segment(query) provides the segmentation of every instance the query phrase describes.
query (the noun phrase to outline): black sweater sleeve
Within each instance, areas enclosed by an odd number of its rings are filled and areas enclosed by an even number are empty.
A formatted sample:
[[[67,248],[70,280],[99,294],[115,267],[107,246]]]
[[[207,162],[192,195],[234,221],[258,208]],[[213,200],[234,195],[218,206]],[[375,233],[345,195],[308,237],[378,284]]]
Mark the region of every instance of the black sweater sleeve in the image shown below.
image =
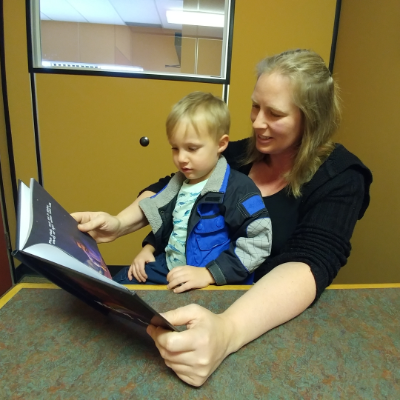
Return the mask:
[[[266,273],[282,263],[291,262],[302,262],[309,265],[316,282],[316,300],[336,276],[340,268],[345,265],[350,254],[351,247],[350,240],[362,206],[364,197],[364,176],[355,169],[348,169],[337,176],[333,179],[328,181],[310,196],[305,204],[300,205],[299,219],[296,229],[285,245],[280,254],[267,260],[262,267]]]
[[[144,192],[146,191],[150,191],[156,193],[160,192],[169,182],[170,180],[174,175],[174,173],[170,175],[163,178],[159,179],[159,181],[152,184],[145,188],[139,192],[138,196]]]

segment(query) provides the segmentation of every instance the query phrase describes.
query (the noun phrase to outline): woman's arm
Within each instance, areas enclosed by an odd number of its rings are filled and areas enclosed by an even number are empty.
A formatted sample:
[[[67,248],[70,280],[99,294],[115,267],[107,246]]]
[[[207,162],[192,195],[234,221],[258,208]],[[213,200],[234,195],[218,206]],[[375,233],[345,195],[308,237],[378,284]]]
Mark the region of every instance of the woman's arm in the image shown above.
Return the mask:
[[[139,206],[139,202],[143,199],[154,195],[154,192],[148,191],[144,191],[140,195],[134,202],[116,216],[113,216],[104,212],[78,212],[70,214],[77,221],[79,230],[89,233],[96,241],[98,243],[110,242],[121,236],[134,232],[147,225],[148,222]]]
[[[359,214],[364,195],[364,181],[358,173],[349,171],[345,176],[329,182],[309,197],[306,207],[299,219],[297,228],[288,243],[283,253],[270,259],[266,264],[271,270],[263,277],[247,292],[222,314],[216,315],[199,306],[191,305],[164,314],[172,324],[180,325],[187,324],[188,331],[177,333],[149,326],[148,331],[155,341],[167,366],[171,367],[181,379],[195,386],[200,386],[229,354],[273,328],[288,321],[303,312],[331,282],[340,268],[345,264],[350,251],[350,239]]]
[[[273,257],[268,258],[260,268],[269,271],[282,264],[289,262],[303,263],[309,266],[316,282],[316,301],[337,275],[339,271],[347,262],[351,249],[351,238],[362,206],[365,190],[364,178],[358,171],[348,170],[325,183],[316,190],[309,196],[304,196],[300,209],[296,228],[279,254]]]
[[[188,330],[181,332],[170,332],[158,327],[148,326],[148,332],[154,340],[167,366],[173,369],[182,380],[194,386],[201,386],[227,356],[264,333],[302,313],[314,300],[316,293],[315,280],[307,264],[290,262],[277,267],[261,279],[247,292],[228,308],[224,313],[216,315],[198,305],[192,305],[184,307],[165,313],[164,316],[174,325],[187,325]]]

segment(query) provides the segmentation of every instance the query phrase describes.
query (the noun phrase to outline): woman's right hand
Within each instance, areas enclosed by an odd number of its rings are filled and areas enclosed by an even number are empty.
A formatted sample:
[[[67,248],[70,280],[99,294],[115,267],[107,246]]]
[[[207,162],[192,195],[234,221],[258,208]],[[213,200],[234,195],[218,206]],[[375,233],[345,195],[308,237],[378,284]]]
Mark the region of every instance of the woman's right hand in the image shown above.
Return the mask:
[[[121,225],[120,220],[116,217],[104,212],[75,212],[70,215],[78,222],[78,229],[91,235],[95,239],[97,243],[103,243],[110,242],[114,240],[120,236],[119,233]]]
[[[222,314],[215,314],[196,304],[192,304],[162,314],[172,325],[186,325],[188,330],[181,332],[173,332],[152,325],[148,326],[147,331],[154,341],[167,366],[174,370],[180,379],[193,386],[201,386],[229,354],[237,350],[232,348],[234,333],[233,324]]]

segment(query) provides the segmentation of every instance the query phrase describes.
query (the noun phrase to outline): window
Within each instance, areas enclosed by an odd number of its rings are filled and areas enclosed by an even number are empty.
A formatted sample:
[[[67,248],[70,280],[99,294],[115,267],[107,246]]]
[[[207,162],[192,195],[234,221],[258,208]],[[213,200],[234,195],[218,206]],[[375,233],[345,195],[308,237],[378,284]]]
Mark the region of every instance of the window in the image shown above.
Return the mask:
[[[33,67],[37,72],[60,70],[91,71],[95,73],[107,72],[120,74],[161,75],[171,79],[181,77],[197,80],[226,81],[229,57],[228,44],[233,1],[226,0],[31,0]]]

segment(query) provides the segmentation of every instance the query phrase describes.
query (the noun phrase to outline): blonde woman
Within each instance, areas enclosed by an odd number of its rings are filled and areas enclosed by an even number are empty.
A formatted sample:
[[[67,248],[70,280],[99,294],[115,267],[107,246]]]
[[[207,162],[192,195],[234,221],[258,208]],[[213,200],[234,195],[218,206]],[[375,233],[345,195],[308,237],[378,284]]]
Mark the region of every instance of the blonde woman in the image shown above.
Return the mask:
[[[351,249],[350,240],[357,220],[362,218],[369,204],[369,187],[372,181],[371,172],[361,161],[342,146],[333,142],[332,137],[340,121],[338,89],[322,58],[311,50],[292,50],[264,59],[258,66],[258,77],[252,96],[251,120],[254,128],[251,138],[231,143],[223,153],[231,167],[248,175],[260,190],[271,219],[273,234],[271,256],[256,270],[256,284],[222,314],[216,315],[198,305],[190,305],[164,314],[172,324],[189,326],[185,332],[170,332],[151,325],[148,329],[168,367],[172,368],[181,379],[194,386],[201,386],[227,356],[271,329],[294,318],[315,302],[345,264]],[[103,213],[78,213],[76,217],[82,230],[88,231],[99,241],[108,241],[135,230],[146,223],[137,206],[139,199],[158,191],[171,178],[167,177],[147,188],[135,202],[116,217]]]

